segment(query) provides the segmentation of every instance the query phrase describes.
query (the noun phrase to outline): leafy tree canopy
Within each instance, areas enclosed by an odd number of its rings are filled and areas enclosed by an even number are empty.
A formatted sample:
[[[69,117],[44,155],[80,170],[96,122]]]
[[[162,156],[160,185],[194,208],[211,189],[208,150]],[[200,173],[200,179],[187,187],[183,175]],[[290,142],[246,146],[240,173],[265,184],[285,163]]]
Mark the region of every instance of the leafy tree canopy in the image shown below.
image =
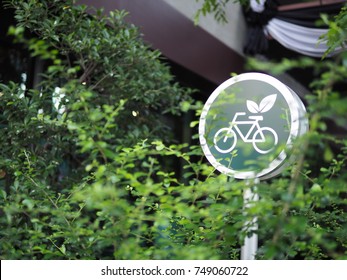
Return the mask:
[[[163,65],[159,52],[151,50],[142,42],[137,28],[124,22],[125,12],[115,11],[105,17],[100,10],[88,14],[85,6],[75,6],[72,1],[13,0],[7,2],[7,7],[15,9],[17,24],[9,32],[35,56],[45,61],[47,66],[39,85],[30,89],[13,82],[0,84],[0,140],[3,146],[0,153],[0,259],[238,259],[244,238],[251,233],[249,226],[257,215],[260,227],[257,231],[260,241],[257,259],[345,259],[347,255],[346,174],[347,142],[344,136],[332,135],[328,129],[331,118],[340,126],[346,126],[346,97],[343,85],[347,77],[343,54],[335,60],[319,62],[306,58],[295,61],[284,60],[280,63],[267,63],[251,60],[249,67],[276,72],[310,66],[316,77],[307,100],[311,131],[293,145],[298,160],[277,178],[259,183],[256,190],[261,199],[243,210],[242,192],[254,182],[237,181],[219,174],[204,160],[199,146],[173,143],[162,120],[162,113],[178,114],[181,108],[195,111],[198,119],[202,104],[190,104],[187,91],[175,83],[167,67]],[[182,161],[184,174],[180,177],[171,162]],[[228,1],[210,1],[217,5]]]

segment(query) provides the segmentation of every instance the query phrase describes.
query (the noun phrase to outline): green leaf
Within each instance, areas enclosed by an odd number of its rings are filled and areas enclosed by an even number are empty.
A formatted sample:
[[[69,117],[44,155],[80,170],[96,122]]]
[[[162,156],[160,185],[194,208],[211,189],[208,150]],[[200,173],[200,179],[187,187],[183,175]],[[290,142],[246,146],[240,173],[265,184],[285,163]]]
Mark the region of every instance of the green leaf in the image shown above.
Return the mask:
[[[59,248],[61,252],[62,253],[65,255],[66,255],[66,248],[64,244]]]

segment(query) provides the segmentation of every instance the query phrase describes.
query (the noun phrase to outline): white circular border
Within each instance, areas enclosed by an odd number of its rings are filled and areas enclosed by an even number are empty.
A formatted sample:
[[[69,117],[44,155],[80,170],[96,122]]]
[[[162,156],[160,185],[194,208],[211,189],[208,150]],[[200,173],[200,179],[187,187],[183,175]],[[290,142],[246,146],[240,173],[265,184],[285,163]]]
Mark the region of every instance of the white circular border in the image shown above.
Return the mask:
[[[275,78],[266,74],[260,73],[252,72],[238,75],[227,80],[217,87],[212,93],[204,105],[199,122],[199,134],[200,144],[205,155],[209,162],[220,172],[238,179],[249,179],[254,178],[267,179],[277,175],[282,170],[284,161],[287,159],[287,155],[285,151],[281,151],[277,158],[271,162],[267,168],[258,172],[248,171],[236,171],[225,166],[219,163],[212,154],[207,144],[205,137],[204,138],[205,133],[206,117],[211,106],[220,93],[230,86],[240,81],[255,80],[265,82],[276,88],[282,95],[286,101],[290,110],[291,122],[290,133],[285,147],[290,148],[295,138],[303,133],[307,131],[307,121],[304,125],[304,129],[300,129],[299,118],[304,116],[306,112],[303,104],[293,91],[284,84]]]

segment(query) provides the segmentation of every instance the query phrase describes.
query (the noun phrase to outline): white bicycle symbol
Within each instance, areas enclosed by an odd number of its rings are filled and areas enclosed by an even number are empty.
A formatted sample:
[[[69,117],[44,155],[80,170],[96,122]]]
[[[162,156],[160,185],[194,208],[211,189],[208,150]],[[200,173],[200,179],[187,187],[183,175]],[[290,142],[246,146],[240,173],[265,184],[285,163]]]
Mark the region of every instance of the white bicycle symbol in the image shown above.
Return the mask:
[[[278,135],[272,128],[268,127],[260,127],[259,121],[263,120],[263,116],[259,115],[249,116],[249,121],[237,121],[237,118],[247,114],[244,112],[237,112],[234,116],[232,121],[230,127],[226,127],[219,129],[216,133],[214,137],[214,145],[217,151],[221,153],[228,153],[232,151],[235,147],[237,143],[237,133],[245,143],[252,143],[254,148],[258,153],[262,154],[266,154],[272,150],[278,142]],[[259,143],[263,143],[267,142],[270,136],[273,142],[270,149],[265,149],[265,150],[258,146]],[[245,135],[239,128],[238,125],[252,125],[248,131]],[[223,147],[220,147],[219,144],[222,139]],[[224,148],[225,145],[228,148]],[[253,132],[253,137],[251,136]]]

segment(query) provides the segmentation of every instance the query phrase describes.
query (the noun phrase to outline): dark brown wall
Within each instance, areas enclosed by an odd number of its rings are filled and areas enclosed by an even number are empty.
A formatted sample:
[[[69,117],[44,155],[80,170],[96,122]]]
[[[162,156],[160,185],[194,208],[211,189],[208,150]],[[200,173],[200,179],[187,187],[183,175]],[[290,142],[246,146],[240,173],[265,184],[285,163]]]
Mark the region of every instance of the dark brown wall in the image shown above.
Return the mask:
[[[165,2],[156,0],[112,0],[81,0],[77,2],[100,8],[103,7],[106,12],[116,9],[122,9],[126,10],[130,13],[128,20],[141,28],[144,38],[153,48],[158,49],[169,59],[214,83],[219,84],[230,77],[230,72],[242,72],[244,60],[241,56],[221,42],[199,27],[195,26],[192,21],[181,14]]]

